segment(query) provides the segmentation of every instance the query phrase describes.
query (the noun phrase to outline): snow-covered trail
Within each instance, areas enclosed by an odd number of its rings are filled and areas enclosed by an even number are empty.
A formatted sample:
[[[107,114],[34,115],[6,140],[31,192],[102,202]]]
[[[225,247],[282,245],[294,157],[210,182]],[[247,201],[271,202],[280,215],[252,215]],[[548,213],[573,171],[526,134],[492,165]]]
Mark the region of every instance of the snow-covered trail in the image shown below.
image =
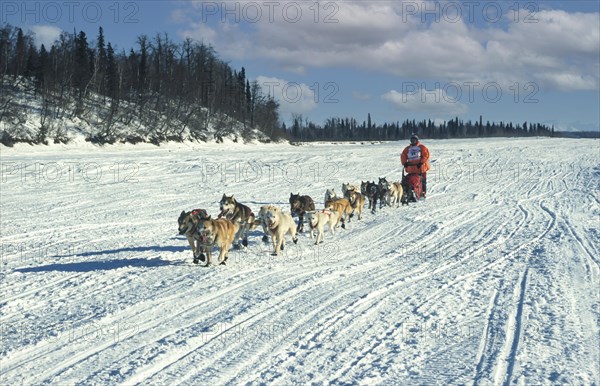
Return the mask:
[[[133,147],[60,151],[49,149],[28,153],[2,148],[1,216],[2,248],[0,384],[260,384],[329,383],[418,384],[599,384],[600,257],[600,157],[597,140],[490,139],[427,141],[433,160],[427,201],[406,207],[368,211],[317,247],[305,233],[296,246],[289,242],[282,256],[272,257],[258,229],[252,233],[248,249],[231,251],[228,266],[205,268],[193,265],[186,239],[176,235],[176,221],[181,210],[201,207],[216,215],[221,194],[230,194],[257,211],[260,205],[273,202],[288,210],[289,192],[310,194],[320,208],[326,188],[341,190],[341,184],[386,176],[395,181],[400,175],[399,155],[404,143],[300,146],[265,145]]]

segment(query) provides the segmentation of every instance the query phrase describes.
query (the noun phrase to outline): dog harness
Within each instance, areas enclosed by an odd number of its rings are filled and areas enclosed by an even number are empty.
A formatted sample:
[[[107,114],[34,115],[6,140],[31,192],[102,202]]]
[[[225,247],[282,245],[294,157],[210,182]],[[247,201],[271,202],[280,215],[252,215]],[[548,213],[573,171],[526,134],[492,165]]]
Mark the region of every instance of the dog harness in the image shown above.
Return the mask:
[[[208,217],[206,210],[202,209],[195,209],[191,211],[192,216],[193,215],[200,215],[200,218],[203,219]]]

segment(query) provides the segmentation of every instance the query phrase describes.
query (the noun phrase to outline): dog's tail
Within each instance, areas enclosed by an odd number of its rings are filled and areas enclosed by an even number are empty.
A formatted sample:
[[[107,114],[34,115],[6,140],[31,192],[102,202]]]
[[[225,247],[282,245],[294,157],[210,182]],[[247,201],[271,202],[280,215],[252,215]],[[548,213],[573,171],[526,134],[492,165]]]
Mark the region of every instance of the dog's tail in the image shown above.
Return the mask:
[[[261,223],[260,219],[257,219],[255,215],[252,213],[250,213],[249,218],[248,216],[247,222],[250,226],[250,230],[254,230],[259,225],[261,225]]]

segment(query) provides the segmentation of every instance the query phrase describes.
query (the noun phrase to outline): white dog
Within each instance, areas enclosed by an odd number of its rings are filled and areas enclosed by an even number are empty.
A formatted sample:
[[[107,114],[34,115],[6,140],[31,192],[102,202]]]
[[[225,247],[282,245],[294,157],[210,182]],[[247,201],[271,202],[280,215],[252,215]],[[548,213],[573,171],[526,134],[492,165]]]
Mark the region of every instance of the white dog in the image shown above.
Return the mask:
[[[403,193],[403,188],[401,182],[394,182],[390,184],[391,200],[391,204],[396,203],[396,207],[399,207]]]
[[[254,227],[261,225],[263,229],[264,235],[262,238],[263,242],[267,243],[269,234],[268,227],[266,221],[266,213],[269,211],[278,211],[282,210],[278,207],[273,205],[263,205],[260,209],[257,217],[254,223]]]
[[[310,228],[310,237],[314,239],[314,229],[316,228],[318,232],[317,237],[315,244],[318,244],[323,241],[324,227],[327,223],[331,232],[332,236],[335,234],[334,228],[339,224],[340,219],[337,212],[328,210],[320,210],[318,211],[307,211],[307,218]]]
[[[298,240],[296,236],[297,226],[290,214],[283,212],[280,208],[273,206],[265,206],[260,209],[262,213],[258,215],[264,223],[263,224],[264,228],[266,228],[266,232],[271,236],[274,250],[273,255],[278,255],[279,251],[284,248],[285,242],[285,234],[288,233],[292,236],[292,241],[296,244]]]

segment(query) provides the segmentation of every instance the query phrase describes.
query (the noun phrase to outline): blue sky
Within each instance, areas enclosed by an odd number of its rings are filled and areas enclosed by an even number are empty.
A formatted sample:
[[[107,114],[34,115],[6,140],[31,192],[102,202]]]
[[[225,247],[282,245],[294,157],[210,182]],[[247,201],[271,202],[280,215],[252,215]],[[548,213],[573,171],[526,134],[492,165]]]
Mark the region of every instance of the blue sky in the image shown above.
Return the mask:
[[[51,42],[61,30],[84,30],[93,41],[100,25],[104,28],[106,39],[121,49],[130,50],[139,34],[168,33],[171,39],[179,41],[186,37],[212,44],[223,59],[236,68],[245,67],[249,78],[257,80],[280,101],[282,118],[288,123],[293,112],[320,124],[330,116],[354,117],[361,122],[370,114],[376,123],[428,118],[440,121],[456,117],[477,120],[481,114],[486,121],[541,122],[554,124],[561,129],[600,130],[600,5],[597,1],[303,1],[150,1],[56,1],[44,2],[2,1],[0,20],[35,32],[38,41]]]

